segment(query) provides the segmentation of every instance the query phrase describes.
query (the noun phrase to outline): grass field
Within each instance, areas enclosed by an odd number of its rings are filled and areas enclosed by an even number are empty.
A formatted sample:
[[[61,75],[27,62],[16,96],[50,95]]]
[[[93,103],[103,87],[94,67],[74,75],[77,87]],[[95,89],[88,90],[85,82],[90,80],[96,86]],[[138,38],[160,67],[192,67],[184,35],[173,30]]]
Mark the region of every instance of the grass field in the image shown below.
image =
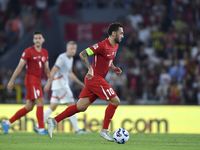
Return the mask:
[[[46,135],[39,135],[35,133],[20,132],[10,133],[8,136],[0,132],[0,150],[52,150],[57,150],[61,149],[70,150],[200,150],[200,135],[196,134],[138,134],[131,134],[128,142],[124,144],[118,144],[114,142],[109,142],[100,137],[98,133],[90,133],[87,135],[79,135],[72,133],[54,133],[52,140]]]

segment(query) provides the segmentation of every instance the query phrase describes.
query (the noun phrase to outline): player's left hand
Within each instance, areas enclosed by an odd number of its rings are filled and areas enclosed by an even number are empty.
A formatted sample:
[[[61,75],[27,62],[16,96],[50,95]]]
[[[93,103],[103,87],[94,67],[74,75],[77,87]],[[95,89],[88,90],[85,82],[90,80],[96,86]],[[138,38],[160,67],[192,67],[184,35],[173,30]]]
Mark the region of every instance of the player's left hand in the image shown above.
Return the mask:
[[[121,75],[122,71],[119,67],[115,67],[113,70],[116,74],[117,76]]]

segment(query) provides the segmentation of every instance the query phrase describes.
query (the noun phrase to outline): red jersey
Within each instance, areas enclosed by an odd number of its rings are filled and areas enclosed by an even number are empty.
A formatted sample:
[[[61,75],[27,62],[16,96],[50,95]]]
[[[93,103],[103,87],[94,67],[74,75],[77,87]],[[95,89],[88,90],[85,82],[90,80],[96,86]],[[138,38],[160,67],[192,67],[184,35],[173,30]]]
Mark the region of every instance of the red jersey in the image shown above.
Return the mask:
[[[34,46],[32,46],[28,48],[23,52],[21,59],[25,61],[26,61],[26,70],[25,85],[28,84],[41,84],[41,80],[43,71],[44,64],[47,60],[48,62],[48,53],[46,49],[43,48],[42,47],[40,52],[37,51]]]
[[[117,44],[114,46],[110,43],[108,39],[106,37],[106,39],[98,43],[93,45],[94,46],[89,47],[94,53],[92,66],[94,73],[94,75],[99,75],[104,78],[105,78],[110,67],[114,59],[118,48],[118,44]]]

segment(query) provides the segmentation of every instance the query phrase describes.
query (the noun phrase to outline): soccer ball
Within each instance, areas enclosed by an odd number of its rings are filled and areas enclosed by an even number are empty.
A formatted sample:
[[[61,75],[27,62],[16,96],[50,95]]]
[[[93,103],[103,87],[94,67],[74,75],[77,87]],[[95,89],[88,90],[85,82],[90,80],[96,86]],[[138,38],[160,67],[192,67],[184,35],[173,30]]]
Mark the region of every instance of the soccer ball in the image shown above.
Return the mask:
[[[123,144],[127,142],[129,138],[129,134],[127,130],[123,128],[120,128],[116,130],[115,131],[113,135],[113,138],[115,142],[119,144]]]

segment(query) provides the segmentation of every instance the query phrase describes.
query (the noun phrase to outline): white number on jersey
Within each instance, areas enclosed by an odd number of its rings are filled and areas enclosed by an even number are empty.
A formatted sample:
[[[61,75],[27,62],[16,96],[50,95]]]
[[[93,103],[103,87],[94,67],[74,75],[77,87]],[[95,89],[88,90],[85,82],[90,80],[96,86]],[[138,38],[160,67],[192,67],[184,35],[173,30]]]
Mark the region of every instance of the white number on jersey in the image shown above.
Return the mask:
[[[111,65],[113,60],[110,60],[109,63],[109,68]]]
[[[114,92],[112,88],[110,88],[106,90],[109,94],[110,96],[115,94],[114,93]]]
[[[42,65],[41,61],[37,62],[39,63],[39,66],[41,69]]]

